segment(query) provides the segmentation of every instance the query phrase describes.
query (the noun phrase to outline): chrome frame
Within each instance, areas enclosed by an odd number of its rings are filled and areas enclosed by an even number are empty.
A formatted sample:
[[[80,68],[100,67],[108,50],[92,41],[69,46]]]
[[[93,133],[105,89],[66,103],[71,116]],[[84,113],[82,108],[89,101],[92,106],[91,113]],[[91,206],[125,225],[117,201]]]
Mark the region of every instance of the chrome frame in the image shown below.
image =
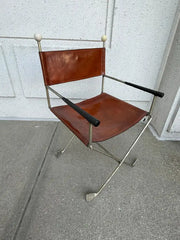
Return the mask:
[[[151,114],[153,109],[154,104],[155,102],[156,96],[153,96],[153,97],[150,107],[149,113]]]
[[[127,157],[139,139],[151,121],[152,119],[152,118],[149,114],[149,119],[145,126],[130,147],[127,152],[124,156],[122,160],[120,161],[119,162],[118,166],[117,166],[106,180],[102,185],[97,192],[93,193],[90,193],[86,194],[86,200],[89,201],[93,200],[95,197],[99,195],[104,188],[112,178],[118,170],[120,167],[125,161]]]
[[[49,109],[50,108],[51,108],[50,98],[48,88],[49,87],[45,86],[47,99]]]
[[[121,166],[124,163],[132,167],[134,167],[135,163],[137,159],[134,160],[132,164],[128,163],[125,162],[126,159],[144,132],[150,123],[152,119],[151,115],[149,113],[148,118],[148,120],[144,127],[131,145],[126,153],[122,159],[120,159],[115,156],[110,152],[103,146],[98,142],[97,143],[95,142],[98,146],[104,150],[104,152],[103,152],[96,148],[92,145],[92,124],[89,124],[89,142],[88,146],[90,150],[97,152],[113,159],[117,162],[118,162],[118,165],[109,176],[102,185],[97,192],[93,193],[90,193],[86,194],[86,200],[89,201],[93,200],[96,196],[98,196],[105,187],[109,182]],[[68,147],[74,138],[75,136],[74,134],[72,137],[64,148],[63,150],[59,150],[57,153],[57,155],[58,155],[65,152],[65,151]]]
[[[56,156],[59,157],[59,155],[64,153],[73,140],[75,136],[73,133],[73,136],[71,138],[62,150],[60,149],[56,152]]]
[[[89,201],[90,201],[100,194],[101,192],[104,188],[109,182],[121,166],[125,161],[127,157],[143,133],[150,123],[152,119],[151,115],[149,113],[148,118],[149,118],[146,124],[140,133],[131,145],[130,147],[122,159],[120,159],[115,156],[99,143],[95,143],[104,151],[101,151],[93,146],[92,143],[92,136],[93,132],[92,131],[93,127],[92,124],[89,124],[89,141],[88,146],[90,150],[95,151],[113,159],[117,162],[118,162],[118,166],[117,166],[106,180],[102,185],[97,192],[93,193],[90,193],[86,194],[86,200]],[[49,90],[52,92],[61,99],[63,98],[63,96],[49,86],[45,86],[46,90],[47,100],[49,109],[50,108],[51,108],[50,98],[49,94]],[[74,139],[75,135],[73,133],[73,136],[71,138],[62,150],[58,150],[56,155],[57,157],[61,154],[64,153]],[[118,79],[107,75],[103,75],[102,78],[101,94],[104,90],[104,77],[106,77],[119,82],[124,83],[126,83],[123,81]],[[43,51],[42,50],[40,41],[42,41],[36,39],[38,46],[39,52]],[[155,99],[155,95],[154,97],[150,108],[150,113],[152,110],[152,109]],[[135,162],[135,160],[132,164],[126,163],[127,164],[131,166],[134,166]],[[103,42],[103,47],[105,47],[105,42]]]
[[[63,96],[49,86],[46,86],[46,88],[52,92],[60,98],[63,98]]]
[[[102,79],[101,92],[102,94],[104,91],[104,75],[102,75]]]
[[[92,124],[89,124],[89,142],[88,146],[91,150],[92,148]]]
[[[37,41],[39,52],[43,51],[42,50],[41,44],[40,41]]]
[[[99,143],[95,143],[104,151],[102,151],[96,148],[91,144],[93,144],[92,140],[93,132],[93,128],[92,124],[89,124],[89,141],[88,146],[90,150],[97,152],[106,156],[109,157],[119,163],[118,164],[118,165],[106,180],[99,189],[96,193],[90,193],[86,194],[86,200],[89,201],[90,201],[100,194],[101,192],[118,170],[123,163],[133,167],[135,164],[136,160],[131,164],[125,162],[126,159],[129,154],[134,147],[137,142],[147,127],[150,123],[152,119],[151,115],[149,113],[148,118],[149,118],[145,126],[130,147],[124,156],[123,159],[120,159],[115,156],[109,151]],[[49,86],[46,86],[46,90],[48,102],[48,106],[50,107],[50,99],[48,90],[49,90],[59,97],[61,99],[63,96]],[[57,158],[60,154],[64,153],[74,139],[75,135],[73,135],[72,138],[71,138],[63,149],[64,150],[58,150],[56,154]],[[118,80],[119,82],[123,82],[123,81],[110,77],[111,78],[117,81]],[[102,84],[102,92],[103,90],[104,84],[103,86]],[[104,75],[108,77],[110,76]]]
[[[50,87],[49,86],[45,86],[46,90],[47,100],[49,109],[50,108],[51,108],[50,98],[49,94],[49,90],[52,92],[61,99],[62,99],[63,96],[56,91]]]
[[[118,82],[126,84],[125,83],[125,81],[115,78],[105,74],[105,75],[102,76],[109,78]],[[156,97],[157,96],[153,96],[153,100],[152,100],[149,112],[151,115],[152,111]],[[103,86],[104,88],[104,85]]]
[[[96,146],[97,145],[102,149],[104,150],[102,151],[101,151],[98,149],[93,147],[92,150],[104,155],[116,161],[116,162],[120,163],[120,159],[115,156],[108,150],[98,142],[95,142]],[[135,163],[137,159],[135,159],[131,164],[126,162],[124,162],[125,164],[129,166],[134,167]]]

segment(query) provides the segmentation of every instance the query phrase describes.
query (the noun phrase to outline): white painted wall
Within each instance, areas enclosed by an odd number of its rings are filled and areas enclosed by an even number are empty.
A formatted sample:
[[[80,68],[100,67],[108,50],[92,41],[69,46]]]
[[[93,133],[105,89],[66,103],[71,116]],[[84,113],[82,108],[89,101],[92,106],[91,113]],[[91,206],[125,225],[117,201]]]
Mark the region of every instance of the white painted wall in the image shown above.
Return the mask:
[[[47,40],[42,41],[42,47],[45,49],[59,49],[86,48],[102,46],[98,41],[105,32],[107,34],[108,40],[106,45],[107,49],[106,61],[106,73],[122,79],[152,88],[156,87],[156,82],[164,51],[177,7],[178,0],[109,0],[70,0],[66,1],[30,0],[32,1],[19,0],[15,1],[9,0],[4,1],[0,0],[1,5],[0,12],[0,104],[0,119],[55,119],[47,107],[36,43],[33,39],[33,33],[41,33]],[[144,109],[148,109],[152,96],[139,91],[109,80],[105,80],[105,90],[108,92],[120,98],[128,101]],[[66,85],[61,85],[59,89],[64,96],[79,99],[93,96],[99,93],[100,87],[100,79],[98,78],[89,81],[81,81],[80,86],[76,83],[69,83]],[[92,41],[97,39],[97,43]],[[88,40],[84,42],[79,40]],[[60,102],[55,99],[55,102]]]

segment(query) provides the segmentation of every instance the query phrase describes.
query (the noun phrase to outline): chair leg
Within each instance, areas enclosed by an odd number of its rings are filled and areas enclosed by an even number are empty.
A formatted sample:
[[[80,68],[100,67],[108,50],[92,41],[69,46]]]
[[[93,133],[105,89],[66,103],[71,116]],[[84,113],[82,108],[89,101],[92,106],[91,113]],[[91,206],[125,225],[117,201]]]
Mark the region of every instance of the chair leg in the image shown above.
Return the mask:
[[[58,157],[65,152],[68,147],[73,140],[75,136],[74,134],[66,145],[61,151],[61,149],[56,152],[56,157]]]
[[[135,158],[131,164],[128,164],[132,167],[134,167],[136,163],[139,159],[137,158]]]
[[[96,144],[102,149],[103,149],[104,152],[100,151],[100,150],[93,147],[92,146],[92,150],[93,150],[104,155],[109,157],[119,163],[121,162],[121,159],[120,159],[115,156],[103,146],[99,143],[97,141]],[[123,163],[131,167],[134,167],[137,160],[136,158],[132,163],[125,162]]]
[[[99,195],[104,188],[115,174],[123,163],[133,148],[143,133],[151,121],[152,119],[152,118],[151,116],[145,126],[141,132],[134,141],[129,149],[122,160],[120,161],[118,165],[107,179],[97,192],[91,193],[86,194],[86,201],[90,201],[94,199],[95,197]]]

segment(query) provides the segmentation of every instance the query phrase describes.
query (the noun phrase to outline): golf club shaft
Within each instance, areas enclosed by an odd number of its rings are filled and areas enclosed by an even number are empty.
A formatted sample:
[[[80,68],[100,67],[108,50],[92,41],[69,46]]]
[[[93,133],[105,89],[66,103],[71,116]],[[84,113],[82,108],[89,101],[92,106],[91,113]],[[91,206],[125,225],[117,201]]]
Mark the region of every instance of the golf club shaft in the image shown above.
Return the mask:
[[[129,154],[132,149],[139,139],[151,121],[152,119],[151,116],[145,126],[141,132],[138,136],[133,143],[124,157],[119,164],[114,170],[107,180],[105,182],[101,187],[97,193],[97,195],[99,194],[111,179],[123,163]]]

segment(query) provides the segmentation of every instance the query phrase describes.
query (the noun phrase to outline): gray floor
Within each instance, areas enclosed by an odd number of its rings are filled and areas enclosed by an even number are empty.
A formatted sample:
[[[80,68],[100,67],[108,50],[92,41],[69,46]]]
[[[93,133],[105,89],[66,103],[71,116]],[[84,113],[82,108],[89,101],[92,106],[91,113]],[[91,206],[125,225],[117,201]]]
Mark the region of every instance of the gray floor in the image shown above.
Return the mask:
[[[86,239],[99,240],[134,240],[138,239],[149,240],[159,239],[166,240],[180,240],[180,142],[158,141],[153,137],[149,130],[147,130],[131,154],[128,161],[132,161],[135,156],[140,159],[134,168],[124,165],[100,195],[91,202],[87,203],[84,198],[85,194],[90,191],[96,191],[110,173],[118,165],[115,161],[97,153],[91,152],[76,138],[66,152],[57,159],[54,153],[72,136],[62,124],[54,122],[32,122],[0,121],[0,128],[0,231],[0,240],[16,239],[29,240],[69,240],[73,239],[82,240]],[[122,157],[132,140],[142,128],[142,124],[130,129],[129,133],[123,134],[102,144],[114,152],[118,156]]]

